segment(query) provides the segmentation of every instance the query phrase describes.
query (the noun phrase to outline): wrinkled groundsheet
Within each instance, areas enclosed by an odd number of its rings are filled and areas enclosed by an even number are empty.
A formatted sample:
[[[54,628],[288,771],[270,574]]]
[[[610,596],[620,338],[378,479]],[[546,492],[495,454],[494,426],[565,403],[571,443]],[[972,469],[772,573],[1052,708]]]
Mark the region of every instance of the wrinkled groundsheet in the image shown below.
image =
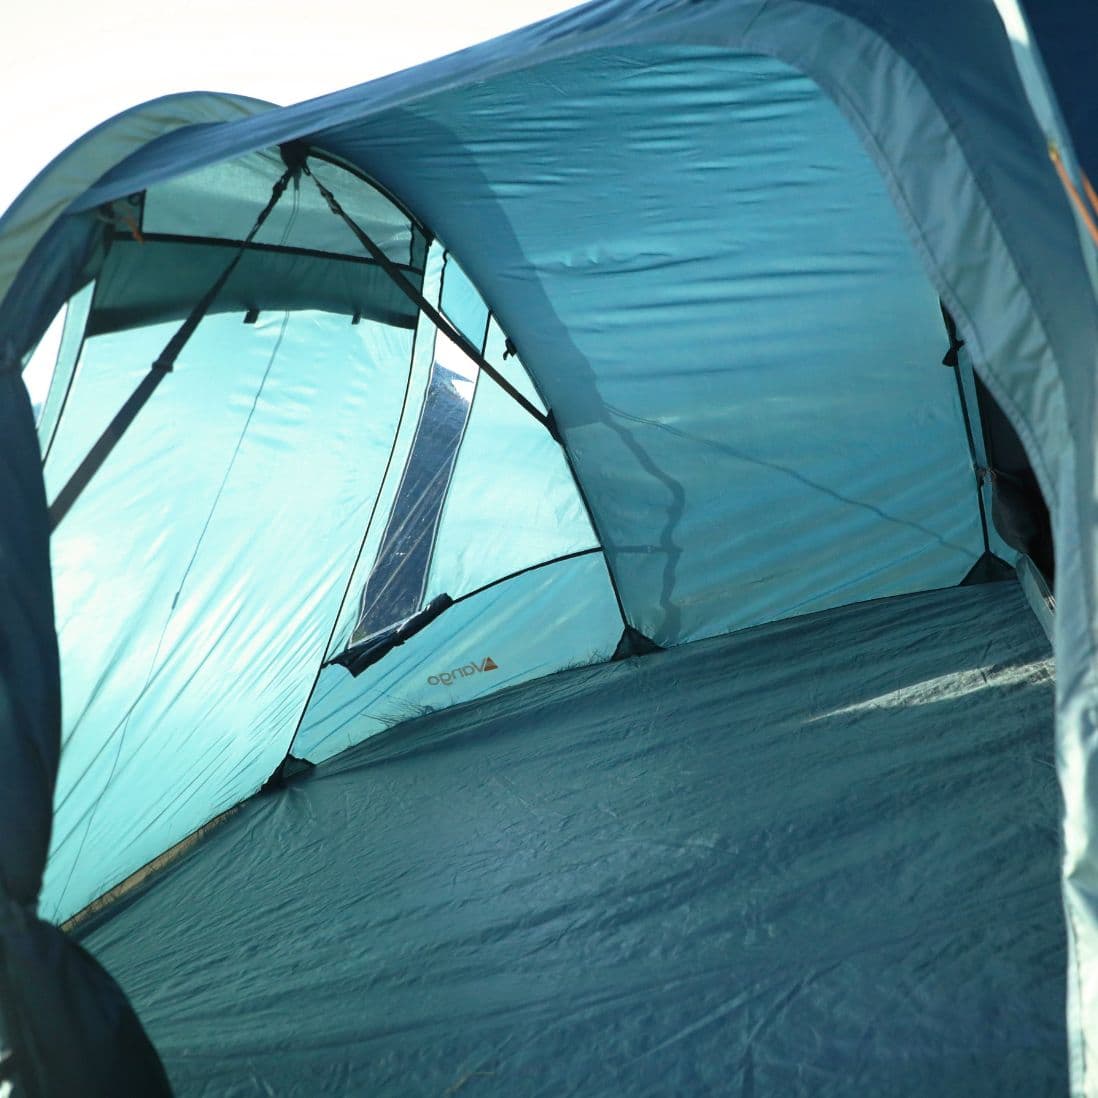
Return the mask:
[[[353,749],[278,793],[257,797],[137,895],[114,906],[83,938],[130,994],[180,1095],[486,1095],[989,1096],[1066,1094],[1064,934],[1058,883],[1058,795],[1053,767],[1053,685],[1048,643],[1013,582],[910,596],[831,611],[612,665],[567,671],[458,710],[428,715]]]

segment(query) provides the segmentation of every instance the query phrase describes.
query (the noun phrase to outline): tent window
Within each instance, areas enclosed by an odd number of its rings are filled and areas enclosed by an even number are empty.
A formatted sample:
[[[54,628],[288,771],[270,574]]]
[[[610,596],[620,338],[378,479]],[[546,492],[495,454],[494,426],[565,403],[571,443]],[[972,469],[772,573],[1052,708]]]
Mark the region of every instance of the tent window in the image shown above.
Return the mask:
[[[350,641],[354,645],[418,613],[423,599],[434,543],[458,451],[467,424],[478,373],[477,365],[453,342],[441,332],[436,332],[434,359],[414,439],[373,570],[367,580],[360,601],[358,621]]]
[[[146,197],[140,230],[145,237],[166,236],[241,241],[255,220],[256,200],[262,201],[285,168],[278,151],[271,149],[205,168],[151,187]],[[313,155],[309,167],[324,184],[337,191],[348,213],[367,230],[389,259],[398,264],[422,269],[426,250],[425,235],[405,213],[376,188],[353,173]],[[257,244],[307,249],[333,255],[361,256],[361,248],[352,234],[334,218],[318,192],[300,181],[273,214],[256,239]]]
[[[408,328],[415,327],[417,310],[378,263],[364,255],[354,235],[333,216],[317,190],[296,178],[251,239],[255,218],[286,168],[276,151],[264,151],[161,183],[131,200],[119,218],[97,289],[91,335],[182,319],[236,257],[236,268],[206,312],[280,312],[286,310],[317,310]],[[311,170],[340,193],[347,206],[374,236],[382,253],[415,288],[421,287],[427,240],[422,229],[392,201],[354,173],[317,158]]]
[[[32,403],[36,424],[40,421],[54,375],[60,351],[68,306],[67,301],[55,317],[31,354],[22,370],[22,377]]]
[[[22,376],[30,396],[37,426],[40,448],[44,456],[48,452],[82,352],[91,302],[95,291],[96,282],[90,282],[64,304],[24,365]]]

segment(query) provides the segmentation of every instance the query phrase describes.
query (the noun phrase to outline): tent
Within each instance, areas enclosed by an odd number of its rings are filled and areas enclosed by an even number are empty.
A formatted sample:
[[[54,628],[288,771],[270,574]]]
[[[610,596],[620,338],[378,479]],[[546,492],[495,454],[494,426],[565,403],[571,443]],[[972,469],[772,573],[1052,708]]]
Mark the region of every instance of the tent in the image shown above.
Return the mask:
[[[428,65],[288,108],[207,92],[155,100],[102,124],[48,166],[0,221],[0,784],[0,1044],[4,1094],[1098,1094],[1098,937],[1095,421],[1098,162],[1089,52],[1098,16],[1075,5],[976,0],[602,0]]]

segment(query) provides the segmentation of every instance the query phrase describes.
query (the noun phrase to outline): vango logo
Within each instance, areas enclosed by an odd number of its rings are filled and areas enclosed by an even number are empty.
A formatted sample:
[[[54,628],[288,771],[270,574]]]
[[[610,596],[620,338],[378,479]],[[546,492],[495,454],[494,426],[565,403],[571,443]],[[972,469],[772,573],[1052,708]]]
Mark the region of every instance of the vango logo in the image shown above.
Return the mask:
[[[436,675],[430,675],[427,681],[431,685],[442,685],[449,686],[457,680],[480,673],[497,670],[499,666],[489,657],[480,662],[472,662],[456,669]]]

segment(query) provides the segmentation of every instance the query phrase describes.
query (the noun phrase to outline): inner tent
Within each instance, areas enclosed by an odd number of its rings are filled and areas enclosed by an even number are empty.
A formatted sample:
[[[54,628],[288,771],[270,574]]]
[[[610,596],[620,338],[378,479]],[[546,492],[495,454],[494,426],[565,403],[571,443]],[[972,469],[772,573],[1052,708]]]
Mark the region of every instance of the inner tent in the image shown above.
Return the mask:
[[[974,369],[876,166],[833,103],[800,72],[760,55],[673,48],[595,51],[470,86],[370,120],[163,179],[101,208],[102,238],[80,287],[26,369],[31,379],[56,347],[36,415],[54,527],[51,550],[62,673],[63,748],[41,912],[70,930],[123,985],[179,1093],[1045,1094],[1067,1089],[1048,587],[1052,565],[1047,515],[1023,448]],[[502,180],[443,224],[429,216],[461,146],[464,172],[507,141],[553,170]],[[691,126],[671,125],[652,103],[688,87]],[[153,385],[150,370],[189,322],[193,330]]]

